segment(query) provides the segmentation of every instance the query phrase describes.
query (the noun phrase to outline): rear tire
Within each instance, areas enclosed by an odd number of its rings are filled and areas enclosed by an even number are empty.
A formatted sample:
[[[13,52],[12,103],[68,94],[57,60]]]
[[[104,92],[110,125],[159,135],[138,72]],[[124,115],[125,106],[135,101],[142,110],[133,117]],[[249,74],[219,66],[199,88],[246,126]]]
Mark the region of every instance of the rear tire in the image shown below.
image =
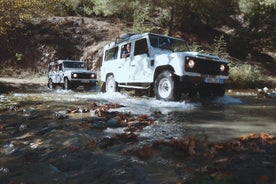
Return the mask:
[[[170,71],[163,71],[163,72],[159,74],[155,82],[155,88],[154,86],[155,94],[156,98],[168,101],[176,101],[180,99],[181,92],[179,90],[178,85],[179,87],[179,83],[178,81]]]

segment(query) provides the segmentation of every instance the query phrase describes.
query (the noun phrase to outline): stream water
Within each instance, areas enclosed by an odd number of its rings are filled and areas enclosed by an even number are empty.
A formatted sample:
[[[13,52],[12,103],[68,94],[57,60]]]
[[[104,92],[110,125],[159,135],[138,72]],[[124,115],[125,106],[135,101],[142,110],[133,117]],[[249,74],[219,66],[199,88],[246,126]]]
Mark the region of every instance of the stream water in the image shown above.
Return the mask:
[[[154,157],[145,160],[137,157],[133,154],[127,154],[130,150],[154,143],[154,142],[175,139],[181,139],[188,136],[196,136],[210,142],[226,141],[230,139],[251,133],[276,133],[276,98],[258,98],[254,95],[228,94],[221,98],[203,101],[197,101],[186,100],[179,102],[166,102],[146,97],[135,97],[127,93],[106,94],[95,91],[86,92],[80,91],[49,90],[42,88],[35,91],[0,95],[0,183],[173,183],[182,182],[191,175],[180,167],[176,156],[168,151],[166,155]],[[91,122],[95,117],[95,111],[91,110],[93,104],[103,105],[112,103],[123,105],[119,108],[110,108],[109,112],[120,112],[137,116],[146,115],[155,121],[137,132],[137,142],[116,143],[106,146],[114,135],[125,133],[125,127],[109,127],[101,129],[92,128]],[[67,114],[68,109],[79,109],[79,113]],[[102,122],[98,117],[97,121]],[[64,114],[64,118],[59,116]]]

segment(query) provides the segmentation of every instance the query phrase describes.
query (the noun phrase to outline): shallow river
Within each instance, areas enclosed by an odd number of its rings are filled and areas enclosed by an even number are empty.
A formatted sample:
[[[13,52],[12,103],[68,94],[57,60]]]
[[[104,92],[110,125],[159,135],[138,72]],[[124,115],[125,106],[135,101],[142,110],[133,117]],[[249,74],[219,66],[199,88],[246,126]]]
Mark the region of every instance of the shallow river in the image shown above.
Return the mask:
[[[189,173],[178,167],[173,155],[169,155],[144,160],[128,153],[132,150],[155,142],[194,136],[209,142],[225,141],[251,133],[258,133],[262,132],[276,134],[276,98],[258,98],[254,93],[232,93],[220,98],[202,101],[198,100],[184,100],[180,102],[166,102],[146,97],[134,97],[128,93],[107,94],[94,91],[87,92],[79,91],[69,91],[57,90],[53,91],[42,88],[34,91],[4,95],[0,95],[0,183],[127,183],[177,183],[189,178]],[[109,112],[120,112],[134,116],[145,115],[154,122],[135,132],[138,141],[134,143],[132,141],[128,142],[110,143],[112,137],[125,132],[126,127],[112,127],[96,128],[91,125],[91,121],[95,121],[95,110],[91,110],[96,103],[98,106],[112,103],[123,105],[119,108],[110,108]],[[68,113],[68,109],[78,109],[78,113]],[[98,117],[97,121],[103,121]]]

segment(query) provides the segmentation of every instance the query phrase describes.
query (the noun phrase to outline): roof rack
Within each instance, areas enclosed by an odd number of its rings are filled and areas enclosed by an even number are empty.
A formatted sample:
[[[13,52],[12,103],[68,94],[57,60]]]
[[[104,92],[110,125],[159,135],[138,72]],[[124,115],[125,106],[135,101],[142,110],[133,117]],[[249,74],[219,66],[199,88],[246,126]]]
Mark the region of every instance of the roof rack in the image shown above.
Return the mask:
[[[121,34],[119,38],[116,39],[116,44],[123,43],[121,42],[128,41],[129,40],[131,36],[136,35],[132,33],[123,33],[125,34]]]

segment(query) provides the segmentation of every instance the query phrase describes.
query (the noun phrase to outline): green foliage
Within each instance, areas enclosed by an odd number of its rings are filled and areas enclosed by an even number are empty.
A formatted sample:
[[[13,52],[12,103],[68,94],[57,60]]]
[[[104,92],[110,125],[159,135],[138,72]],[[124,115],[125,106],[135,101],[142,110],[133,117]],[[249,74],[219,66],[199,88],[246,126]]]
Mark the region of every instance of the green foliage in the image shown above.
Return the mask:
[[[227,44],[225,40],[224,35],[220,35],[220,36],[215,37],[214,41],[213,48],[214,49],[213,54],[220,56],[226,59],[227,57],[228,59],[229,55],[227,52]]]
[[[255,86],[259,84],[265,83],[264,79],[260,70],[257,66],[254,66],[247,63],[243,64],[238,64],[230,67],[229,78],[236,84],[243,87],[251,87]]]
[[[196,52],[203,52],[203,49],[201,45],[195,42],[193,42],[190,46],[190,50]]]
[[[80,5],[81,1],[79,0],[62,0],[60,3],[63,8],[68,14],[73,14],[71,13],[77,14],[78,8]]]
[[[251,48],[262,52],[264,47],[271,49],[275,49],[276,39],[276,31],[275,27],[276,23],[276,0],[240,0],[240,8],[244,16],[244,25],[248,25],[239,30],[239,37],[248,37],[249,44]]]
[[[31,20],[31,18],[36,17],[50,16],[56,9],[57,7],[57,0],[50,0],[46,1],[42,0],[15,0],[9,1],[11,0],[0,0],[0,30],[0,34],[6,34],[8,30],[13,29],[13,28],[18,26],[20,22],[23,22]]]

